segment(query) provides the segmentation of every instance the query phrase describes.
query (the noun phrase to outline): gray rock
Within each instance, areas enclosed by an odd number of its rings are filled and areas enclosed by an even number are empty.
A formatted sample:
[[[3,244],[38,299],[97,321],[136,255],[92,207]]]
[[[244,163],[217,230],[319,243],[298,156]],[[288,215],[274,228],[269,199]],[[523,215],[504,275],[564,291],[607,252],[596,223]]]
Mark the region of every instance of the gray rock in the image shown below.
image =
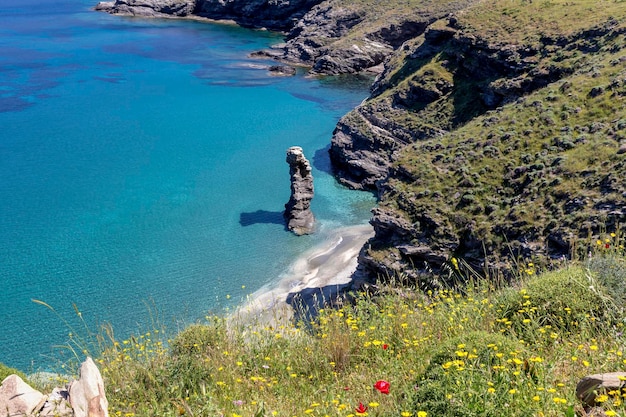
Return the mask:
[[[296,73],[296,69],[293,67],[285,65],[273,65],[268,68],[268,70],[271,75],[280,76],[294,76]]]
[[[296,20],[301,17],[315,5],[323,0],[203,0],[199,0],[197,14],[200,16],[215,19],[226,19],[235,21],[238,24],[247,27],[263,27],[274,30],[279,30],[283,31],[291,28]]]
[[[576,397],[582,402],[585,407],[592,407],[596,405],[596,397],[601,394],[613,390],[621,390],[626,384],[626,372],[613,372],[611,373],[595,374],[584,377],[576,386]]]
[[[196,0],[117,0],[115,1],[107,1],[98,3],[95,7],[95,10],[115,14],[146,17],[156,17],[171,16],[184,17],[192,15],[196,9]]]
[[[292,147],[287,150],[287,156],[286,161],[289,165],[290,169],[291,187],[291,196],[289,201],[285,206],[284,218],[286,219],[288,229],[298,235],[309,234],[312,232],[315,225],[315,218],[310,208],[310,203],[314,195],[313,179],[311,165],[304,155],[301,147]]]
[[[263,27],[274,30],[288,30],[293,26],[293,22],[303,15],[321,0],[223,0],[117,0],[98,3],[94,10],[102,11],[113,14],[147,17],[164,17],[168,16],[179,17],[195,16],[218,20],[230,20],[247,27]]]
[[[69,388],[70,402],[73,409],[75,417],[108,417],[108,401],[105,394],[103,379],[97,367],[91,358],[87,358],[80,367],[80,376],[78,380],[71,383]]]
[[[38,411],[43,407],[46,397],[40,392],[32,388],[27,384],[17,375],[10,375],[1,382],[0,389],[0,417],[9,417],[26,416],[31,415]]]

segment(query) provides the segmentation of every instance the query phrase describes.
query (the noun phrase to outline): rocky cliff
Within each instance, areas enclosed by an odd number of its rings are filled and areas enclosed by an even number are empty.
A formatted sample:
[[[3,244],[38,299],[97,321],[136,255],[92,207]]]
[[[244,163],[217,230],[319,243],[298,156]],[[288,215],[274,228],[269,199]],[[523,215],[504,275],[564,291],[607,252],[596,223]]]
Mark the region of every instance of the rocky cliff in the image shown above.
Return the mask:
[[[529,2],[486,1],[431,24],[422,35],[405,43],[386,63],[384,72],[376,79],[370,99],[340,120],[332,138],[331,156],[342,182],[354,188],[378,190],[380,200],[371,221],[377,233],[360,256],[360,273],[368,277],[398,276],[425,286],[436,286],[431,272],[444,272],[452,279],[459,274],[459,259],[464,267],[480,273],[515,273],[532,259],[534,266],[573,255],[576,250],[585,252],[626,223],[626,6],[613,4],[595,8],[593,17],[587,16],[588,8],[547,3],[540,7]]]
[[[258,28],[262,27],[274,30],[282,31],[291,29],[295,22],[321,0],[117,0],[98,3],[95,9],[113,14],[146,17],[197,17],[218,20],[228,20],[233,21],[242,26]]]
[[[343,0],[274,0],[116,0],[100,2],[94,9],[114,14],[144,17],[191,17],[233,21],[242,26],[282,31],[286,34],[285,42],[260,53],[291,64],[309,67],[312,74],[340,74],[355,73],[366,70],[379,72],[385,59],[406,41],[422,34],[428,25],[451,12],[458,11],[477,0],[418,1],[402,2],[395,0],[388,2],[366,1],[350,2]]]
[[[298,0],[118,0],[98,5],[98,9],[122,14],[196,16],[232,20],[247,26],[272,28],[286,32],[285,42],[260,54],[293,64],[309,66],[312,74],[343,74],[368,70],[379,74],[366,101],[340,120],[333,134],[330,155],[339,180],[351,188],[377,190],[380,200],[371,221],[377,233],[360,254],[359,274],[366,279],[399,276],[419,285],[436,286],[432,272],[444,272],[452,278],[460,274],[460,266],[482,274],[494,271],[510,273],[532,259],[536,265],[590,249],[589,244],[620,228],[626,221],[626,3],[612,1],[434,0],[334,0],[316,1]]]

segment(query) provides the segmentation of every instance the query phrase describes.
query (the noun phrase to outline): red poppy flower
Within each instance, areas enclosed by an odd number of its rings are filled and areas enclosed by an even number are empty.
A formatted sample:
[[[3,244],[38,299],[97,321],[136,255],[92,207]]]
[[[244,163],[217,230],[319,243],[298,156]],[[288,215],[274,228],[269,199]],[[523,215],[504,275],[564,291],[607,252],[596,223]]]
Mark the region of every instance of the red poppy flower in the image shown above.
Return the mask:
[[[357,414],[365,414],[368,408],[368,407],[365,406],[360,402],[358,407],[355,410]]]
[[[383,394],[389,394],[390,388],[390,383],[384,380],[379,380],[374,384],[374,388]]]
[[[606,243],[605,246],[606,249],[609,249],[610,248],[610,244],[608,243]]]
[[[389,344],[383,344],[382,347],[383,350],[387,350],[389,346],[387,345]]]

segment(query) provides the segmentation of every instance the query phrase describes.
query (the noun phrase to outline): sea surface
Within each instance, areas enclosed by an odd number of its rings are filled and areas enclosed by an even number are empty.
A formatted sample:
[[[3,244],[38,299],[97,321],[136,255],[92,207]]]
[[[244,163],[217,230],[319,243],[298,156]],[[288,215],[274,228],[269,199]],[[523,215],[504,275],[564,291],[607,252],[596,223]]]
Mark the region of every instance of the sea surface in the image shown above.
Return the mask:
[[[375,200],[371,194],[346,190],[331,176],[327,151],[333,129],[339,118],[367,96],[369,81],[342,78],[271,77],[264,68],[272,62],[249,59],[247,54],[283,40],[278,34],[244,29],[229,25],[169,19],[155,20],[119,17],[93,11],[95,0],[3,0],[0,17],[0,361],[28,372],[53,369],[71,353],[63,348],[75,338],[97,331],[103,323],[110,323],[119,339],[164,325],[169,332],[210,314],[233,308],[250,294],[279,280],[304,251],[322,243],[338,227],[366,223]],[[320,223],[315,235],[298,237],[285,230],[281,215],[290,193],[286,148],[300,145],[313,164],[316,192],[312,207]]]

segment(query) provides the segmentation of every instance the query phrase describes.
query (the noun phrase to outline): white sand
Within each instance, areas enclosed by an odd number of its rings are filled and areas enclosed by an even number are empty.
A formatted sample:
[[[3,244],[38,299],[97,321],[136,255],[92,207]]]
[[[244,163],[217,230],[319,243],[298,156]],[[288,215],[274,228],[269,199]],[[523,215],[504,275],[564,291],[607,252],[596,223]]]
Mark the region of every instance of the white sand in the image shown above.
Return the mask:
[[[286,323],[293,315],[293,308],[287,304],[287,298],[289,294],[297,293],[309,288],[321,288],[336,285],[345,285],[351,281],[351,276],[356,269],[358,255],[365,242],[375,234],[371,225],[361,225],[338,229],[331,235],[327,241],[304,254],[294,263],[278,284],[272,287],[263,288],[250,296],[247,302],[237,310],[233,317],[236,321],[248,323],[256,321],[260,323]]]

